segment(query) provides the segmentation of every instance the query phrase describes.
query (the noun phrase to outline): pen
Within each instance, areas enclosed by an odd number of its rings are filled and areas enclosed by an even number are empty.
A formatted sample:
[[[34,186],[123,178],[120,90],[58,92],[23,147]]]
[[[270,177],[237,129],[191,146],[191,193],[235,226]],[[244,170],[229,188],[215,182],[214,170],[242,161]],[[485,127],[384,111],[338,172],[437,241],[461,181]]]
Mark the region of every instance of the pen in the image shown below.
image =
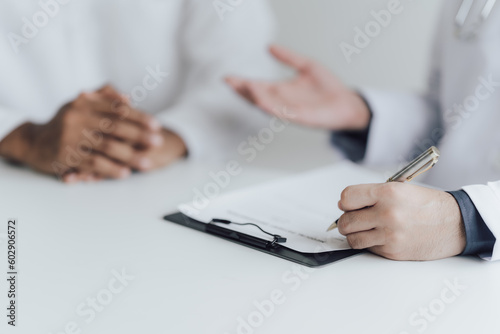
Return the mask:
[[[405,167],[389,178],[386,182],[405,182],[410,181],[420,174],[424,173],[432,168],[438,161],[440,154],[439,150],[433,146],[424,152],[411,162]],[[337,219],[327,230],[327,232],[333,230],[337,228],[339,219]]]

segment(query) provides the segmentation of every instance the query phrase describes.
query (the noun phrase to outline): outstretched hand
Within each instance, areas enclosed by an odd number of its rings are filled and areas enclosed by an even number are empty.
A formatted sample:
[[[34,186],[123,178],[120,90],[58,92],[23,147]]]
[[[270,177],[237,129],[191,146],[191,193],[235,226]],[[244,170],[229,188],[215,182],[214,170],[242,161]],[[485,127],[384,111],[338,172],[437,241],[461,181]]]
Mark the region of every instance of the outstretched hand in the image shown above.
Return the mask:
[[[315,62],[281,47],[273,46],[269,50],[275,58],[296,70],[298,74],[293,79],[275,83],[250,80],[234,77],[229,77],[225,80],[238,94],[264,111],[275,116],[289,118],[290,121],[303,125],[331,130],[362,130],[368,126],[370,119],[370,113],[362,98],[355,92],[349,89],[326,68]],[[284,106],[289,112],[285,116],[280,112]]]

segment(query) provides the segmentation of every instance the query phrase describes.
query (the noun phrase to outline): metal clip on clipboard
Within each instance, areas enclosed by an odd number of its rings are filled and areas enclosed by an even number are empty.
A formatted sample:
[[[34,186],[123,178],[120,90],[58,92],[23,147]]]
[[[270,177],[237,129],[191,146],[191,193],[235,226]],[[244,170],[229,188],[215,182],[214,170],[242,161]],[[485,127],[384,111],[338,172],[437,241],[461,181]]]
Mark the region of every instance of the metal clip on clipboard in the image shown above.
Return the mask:
[[[218,219],[214,218],[206,227],[206,232],[245,243],[259,248],[265,249],[269,249],[273,248],[277,246],[277,244],[286,243],[287,239],[279,235],[267,232],[257,225],[252,223],[236,223],[228,220]],[[217,225],[218,224],[223,224],[227,225],[232,224],[240,226],[252,226],[258,228],[262,232],[268,235],[273,237],[273,241],[266,240],[253,236],[243,233],[228,229]]]
[[[305,253],[288,248],[283,244],[287,239],[280,236],[266,233],[274,237],[272,241],[262,239],[231,230],[217,224],[235,224],[234,222],[219,220],[212,221],[211,223],[202,223],[186,216],[179,212],[164,216],[164,219],[173,223],[221,238],[243,246],[251,248],[267,254],[310,267],[318,268],[349,257],[363,253],[364,251],[351,249],[327,252],[315,253]]]

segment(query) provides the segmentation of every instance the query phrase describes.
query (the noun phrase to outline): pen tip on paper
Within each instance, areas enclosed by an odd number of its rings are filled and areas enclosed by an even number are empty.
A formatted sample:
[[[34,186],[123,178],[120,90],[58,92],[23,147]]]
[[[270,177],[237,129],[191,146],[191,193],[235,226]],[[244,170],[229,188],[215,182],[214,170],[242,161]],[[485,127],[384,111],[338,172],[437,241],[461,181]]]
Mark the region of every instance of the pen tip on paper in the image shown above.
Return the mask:
[[[327,232],[331,231],[337,228],[338,226],[338,220],[337,220],[332,224],[331,224],[327,230]]]

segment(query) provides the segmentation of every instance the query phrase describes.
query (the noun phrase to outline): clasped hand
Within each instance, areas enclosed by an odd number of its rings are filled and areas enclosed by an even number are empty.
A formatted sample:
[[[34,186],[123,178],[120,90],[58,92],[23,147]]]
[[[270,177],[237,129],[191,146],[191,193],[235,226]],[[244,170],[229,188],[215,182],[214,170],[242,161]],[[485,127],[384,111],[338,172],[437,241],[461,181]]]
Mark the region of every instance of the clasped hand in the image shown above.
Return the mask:
[[[147,171],[167,165],[186,153],[184,142],[175,134],[163,128],[154,117],[133,108],[126,99],[110,86],[106,86],[96,92],[80,94],[75,100],[63,106],[50,122],[40,125],[26,122],[3,140],[0,146],[2,156],[24,163],[41,172],[58,175],[64,182],[92,181],[108,178],[118,179],[128,177],[133,170]]]

